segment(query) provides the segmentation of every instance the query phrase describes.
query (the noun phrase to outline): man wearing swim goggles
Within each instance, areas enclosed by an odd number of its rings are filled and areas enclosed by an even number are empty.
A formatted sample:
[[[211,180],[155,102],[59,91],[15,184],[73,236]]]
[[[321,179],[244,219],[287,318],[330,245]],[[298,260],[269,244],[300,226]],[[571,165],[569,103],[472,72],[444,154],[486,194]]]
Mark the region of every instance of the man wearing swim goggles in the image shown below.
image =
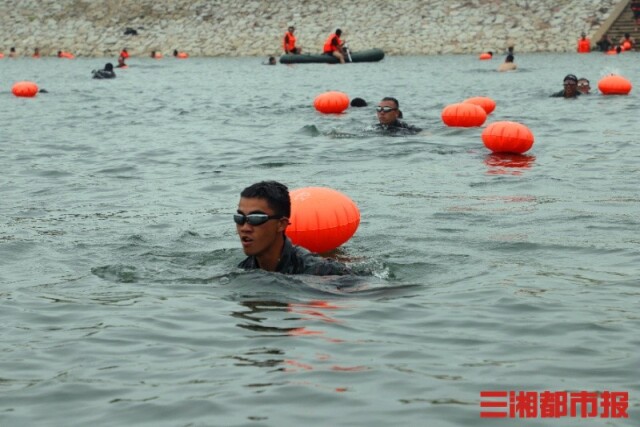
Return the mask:
[[[578,91],[583,94],[590,94],[590,84],[589,80],[583,77],[578,79],[577,88]]]
[[[333,260],[325,259],[312,253],[301,247],[292,244],[285,234],[291,213],[291,206],[288,188],[279,182],[271,181],[261,181],[242,190],[237,212],[233,217],[244,252],[248,257],[238,265],[246,270],[259,269],[286,274],[340,275],[352,274],[351,270],[343,264]]]
[[[381,100],[376,108],[376,112],[379,123],[375,125],[375,130],[388,134],[394,134],[411,135],[416,134],[422,130],[414,126],[409,125],[403,121],[399,120],[402,116],[402,113],[399,109],[399,103],[397,99],[392,97],[386,97]]]
[[[564,78],[563,83],[564,89],[558,92],[551,95],[552,97],[575,98],[582,94],[577,89],[578,80],[576,76],[572,74],[569,74]]]

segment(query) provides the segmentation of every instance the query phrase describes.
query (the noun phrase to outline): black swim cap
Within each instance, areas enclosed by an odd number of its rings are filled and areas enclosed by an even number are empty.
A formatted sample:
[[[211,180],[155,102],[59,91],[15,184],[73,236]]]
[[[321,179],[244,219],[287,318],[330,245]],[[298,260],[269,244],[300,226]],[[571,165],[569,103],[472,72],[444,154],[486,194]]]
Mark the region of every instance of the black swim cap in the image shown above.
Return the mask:
[[[367,106],[367,102],[364,99],[360,98],[357,97],[352,100],[350,104],[353,107],[363,107]]]
[[[566,81],[573,81],[577,83],[578,81],[577,77],[576,76],[572,74],[569,74],[564,77],[563,82]]]

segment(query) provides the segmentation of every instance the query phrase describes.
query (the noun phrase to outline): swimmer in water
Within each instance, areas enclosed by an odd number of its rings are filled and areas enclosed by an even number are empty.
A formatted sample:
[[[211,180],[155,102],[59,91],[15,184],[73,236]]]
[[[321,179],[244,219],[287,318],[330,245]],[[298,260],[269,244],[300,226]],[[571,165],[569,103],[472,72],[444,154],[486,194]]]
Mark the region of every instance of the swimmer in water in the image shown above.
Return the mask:
[[[577,88],[578,91],[583,94],[590,94],[590,81],[583,77],[578,79]]]
[[[106,65],[105,63],[105,68],[101,70],[96,70],[92,71],[94,80],[95,79],[111,79],[116,77],[116,75],[114,71],[113,70],[113,66],[111,63],[107,63]]]
[[[122,56],[121,55],[118,59],[118,65],[115,67],[120,68],[124,68],[128,67],[125,62],[125,58]]]
[[[375,124],[375,130],[390,134],[413,135],[419,133],[422,129],[415,127],[399,119],[402,118],[402,113],[399,107],[399,103],[397,99],[392,97],[384,97],[378,104],[376,108],[376,112],[379,123]]]
[[[234,216],[234,221],[244,252],[248,257],[237,266],[246,270],[259,269],[286,274],[306,274],[322,276],[333,275],[348,275],[353,274],[350,268],[339,262],[321,257],[301,247],[292,244],[285,234],[291,214],[291,205],[289,192],[287,186],[275,181],[262,181],[247,187],[241,192],[237,212]]]
[[[582,94],[577,89],[578,79],[574,74],[569,74],[564,78],[563,83],[564,89],[551,95],[551,97],[575,98]]]
[[[500,65],[498,69],[500,72],[516,70],[517,68],[516,64],[512,61],[514,61],[514,55],[510,54],[505,58],[505,62]]]

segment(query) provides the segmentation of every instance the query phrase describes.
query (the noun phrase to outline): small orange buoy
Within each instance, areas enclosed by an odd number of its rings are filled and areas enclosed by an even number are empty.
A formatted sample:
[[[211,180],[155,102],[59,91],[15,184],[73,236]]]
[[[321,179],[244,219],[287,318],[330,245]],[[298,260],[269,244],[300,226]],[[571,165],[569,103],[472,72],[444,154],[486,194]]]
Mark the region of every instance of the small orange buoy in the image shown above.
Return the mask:
[[[482,60],[487,60],[492,59],[492,54],[487,52],[486,52],[479,54],[479,59]]]
[[[442,120],[447,126],[458,127],[472,127],[481,126],[486,120],[487,114],[483,108],[475,104],[464,102],[460,103],[452,104],[444,108],[441,115]]]
[[[462,101],[466,103],[471,103],[479,106],[483,108],[487,115],[491,113],[495,110],[496,104],[494,100],[490,98],[486,97],[473,97]]]
[[[345,93],[336,91],[330,91],[321,94],[316,97],[314,101],[314,106],[317,111],[327,114],[339,114],[346,110],[349,106],[350,101],[348,96]]]
[[[286,234],[294,244],[300,245],[315,253],[323,253],[335,249],[350,239],[357,229],[360,221],[360,213],[355,203],[347,196],[333,189],[321,187],[308,187],[290,191],[291,205],[291,212],[290,224],[286,230]]]
[[[632,85],[630,81],[625,78],[621,76],[615,75],[611,75],[603,78],[598,82],[598,89],[605,95],[628,95],[632,88]]]
[[[180,59],[185,59],[189,57],[189,55],[185,52],[180,52],[175,56]]]
[[[484,144],[488,149],[495,153],[515,153],[522,154],[531,148],[534,142],[534,137],[529,128],[519,123],[506,121],[491,123],[482,133],[481,137]]]
[[[60,51],[62,52],[59,52],[58,57],[68,59],[74,59],[75,57],[72,53],[64,51]]]
[[[34,97],[38,92],[38,87],[35,83],[28,81],[22,81],[14,84],[12,88],[12,93],[17,97]]]

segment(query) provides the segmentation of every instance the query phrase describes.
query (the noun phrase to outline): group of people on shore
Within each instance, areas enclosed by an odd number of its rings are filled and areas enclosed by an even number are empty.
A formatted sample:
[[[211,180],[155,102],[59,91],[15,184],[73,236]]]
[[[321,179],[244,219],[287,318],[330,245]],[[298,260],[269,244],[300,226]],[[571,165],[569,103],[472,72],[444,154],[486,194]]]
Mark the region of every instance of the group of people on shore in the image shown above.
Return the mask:
[[[599,40],[595,44],[599,51],[611,54],[618,54],[625,51],[635,50],[636,46],[635,39],[627,31],[620,39],[617,44],[613,42],[608,34],[604,33]],[[583,31],[577,45],[577,52],[582,53],[587,53],[591,52],[591,43],[589,38],[586,35]]]

